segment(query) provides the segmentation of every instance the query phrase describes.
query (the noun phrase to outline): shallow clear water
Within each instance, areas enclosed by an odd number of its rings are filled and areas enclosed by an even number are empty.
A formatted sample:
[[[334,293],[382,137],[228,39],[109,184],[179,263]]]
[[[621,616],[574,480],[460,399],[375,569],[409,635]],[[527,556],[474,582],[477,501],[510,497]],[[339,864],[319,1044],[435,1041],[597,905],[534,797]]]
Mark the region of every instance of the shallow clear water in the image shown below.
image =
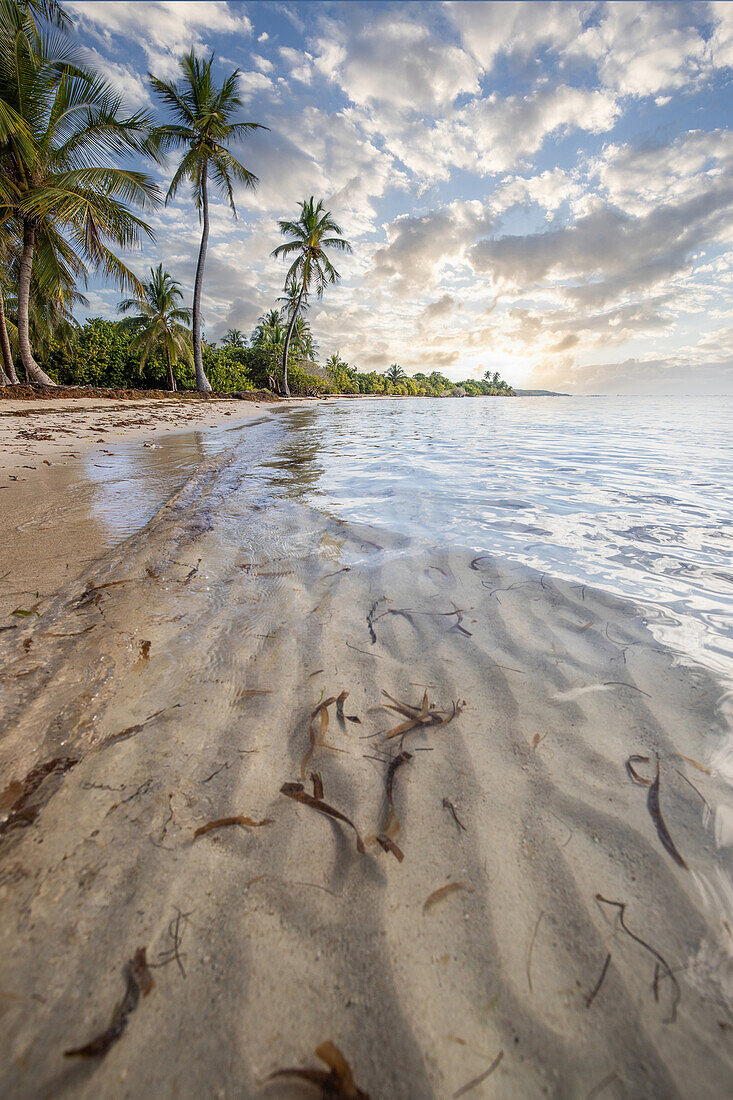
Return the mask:
[[[733,648],[733,398],[605,397],[601,398],[538,398],[425,401],[416,399],[346,401],[301,409],[282,417],[284,435],[272,460],[263,456],[258,473],[275,481],[274,488],[346,521],[372,524],[427,545],[458,545],[509,557],[540,571],[604,589],[647,605],[654,629],[670,644],[721,672],[732,672]]]

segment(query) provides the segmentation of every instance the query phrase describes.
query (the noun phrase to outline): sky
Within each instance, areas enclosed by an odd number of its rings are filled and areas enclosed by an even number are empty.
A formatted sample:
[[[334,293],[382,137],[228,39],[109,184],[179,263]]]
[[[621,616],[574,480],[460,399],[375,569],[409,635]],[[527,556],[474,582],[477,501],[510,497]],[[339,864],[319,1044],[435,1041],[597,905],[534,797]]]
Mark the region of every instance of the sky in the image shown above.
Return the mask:
[[[279,3],[66,0],[76,37],[133,109],[157,107],[146,74],[176,79],[184,52],[214,53],[218,79],[239,68],[243,120],[266,125],[232,150],[260,181],[255,191],[236,190],[237,220],[222,199],[212,195],[212,225],[203,302],[207,337],[218,340],[229,327],[248,331],[282,293],[285,265],[269,255],[280,241],[278,219],[296,217],[301,199],[322,198],[352,244],[354,254],[334,260],[343,278],[307,314],[322,358],[336,352],[362,370],[383,370],[397,361],[408,374],[438,370],[455,380],[498,370],[511,384],[574,393],[733,394],[733,2]],[[138,275],[161,261],[191,294],[200,236],[199,218],[189,196],[184,192],[152,215],[155,240],[125,258]],[[119,291],[95,278],[90,280],[88,315],[114,317]],[[147,166],[165,191],[175,168]]]

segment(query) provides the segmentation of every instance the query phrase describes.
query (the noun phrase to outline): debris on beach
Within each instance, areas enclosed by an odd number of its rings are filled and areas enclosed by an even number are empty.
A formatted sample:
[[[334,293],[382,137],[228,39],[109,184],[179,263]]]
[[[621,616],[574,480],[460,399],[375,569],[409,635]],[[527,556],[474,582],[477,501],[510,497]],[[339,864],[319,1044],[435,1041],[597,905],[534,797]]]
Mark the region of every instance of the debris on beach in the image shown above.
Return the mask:
[[[234,815],[210,821],[196,829],[194,833],[194,840],[214,830],[226,827],[238,825],[244,828],[254,828],[264,826],[272,823],[274,819],[268,818],[257,821],[245,815]]]
[[[503,1059],[504,1053],[502,1049],[487,1069],[477,1076],[472,1079],[456,1091],[453,1095],[453,1100],[457,1100],[465,1095],[484,1081],[495,1071]]]
[[[383,689],[382,694],[392,702],[382,705],[404,716],[407,719],[386,733],[387,739],[408,733],[417,728],[432,725],[447,725],[461,712],[465,703],[452,702],[452,711],[444,711],[437,708],[436,704],[430,704],[427,689],[424,693],[421,705],[419,706],[397,700]]]
[[[450,812],[459,830],[466,831],[466,826],[460,821],[453,803],[444,797],[442,801],[442,806]]]
[[[323,786],[319,773],[312,773],[312,779],[314,790],[314,795],[310,795],[306,792],[302,783],[290,782],[283,784],[280,793],[294,800],[310,807],[325,815],[345,823],[353,830],[356,836],[356,847],[360,854],[366,854],[362,839],[354,823],[345,815],[323,800]]]
[[[663,846],[678,865],[686,870],[689,866],[679,852],[671,837],[661,812],[660,799],[660,767],[659,758],[657,758],[657,768],[655,777],[650,786],[647,801],[648,809],[656,828],[660,840]]]
[[[0,836],[16,828],[32,824],[36,819],[42,807],[41,803],[33,802],[33,796],[47,777],[51,775],[63,775],[79,762],[79,757],[57,757],[38,765],[29,771],[22,781],[12,781],[0,796],[0,804],[13,800],[10,804],[8,816],[0,825]]]
[[[384,851],[393,853],[392,854],[397,858],[398,862],[402,862],[404,858],[404,853],[390,836],[384,833],[381,833],[376,836],[377,841]]]
[[[356,1085],[352,1069],[339,1048],[328,1039],[315,1050],[316,1056],[329,1067],[328,1071],[318,1069],[296,1068],[287,1068],[275,1071],[269,1075],[268,1079],[283,1077],[294,1077],[320,1086],[323,1100],[370,1100],[369,1094]]]
[[[591,992],[585,998],[586,1004],[586,1008],[590,1008],[599,991],[605,979],[611,960],[611,954],[608,953],[598,979]]]
[[[395,776],[398,769],[413,758],[411,753],[403,751],[391,759],[388,766],[385,783],[385,793],[387,805],[387,815],[381,833],[388,838],[394,839],[399,833],[401,826],[396,814],[393,797]]]
[[[627,903],[608,899],[596,892],[595,898],[596,902],[613,908],[618,911],[619,924],[624,932],[655,959],[655,966],[653,990],[654,990],[655,1000],[659,1001],[659,979],[669,979],[672,989],[672,1000],[669,1016],[663,1021],[670,1024],[676,1022],[677,1009],[681,999],[681,989],[673,971],[662,955],[652,946],[630,929],[625,921],[625,914]]]
[[[129,1017],[137,1006],[141,995],[146,997],[155,984],[146,959],[146,947],[137,949],[133,957],[125,966],[126,990],[122,1000],[115,1009],[110,1026],[84,1046],[64,1051],[65,1056],[98,1057],[104,1056],[107,1052],[121,1037],[127,1025]]]
[[[337,717],[343,721],[345,716],[343,706],[345,701],[349,694],[348,691],[343,690],[337,698],[336,703]]]
[[[470,890],[463,881],[455,881],[448,883],[432,892],[425,901],[423,905],[423,911],[427,913],[439,902],[450,895],[459,890]]]
[[[660,797],[660,761],[657,755],[656,768],[656,776],[652,779],[648,779],[638,773],[633,765],[641,763],[650,763],[650,757],[637,754],[632,754],[627,760],[625,766],[630,778],[638,785],[648,787],[647,807],[662,845],[678,865],[685,869],[689,869],[686,862],[679,852],[670,834],[661,812]]]
[[[309,746],[301,761],[300,774],[303,781],[306,776],[306,768],[317,746],[332,751],[337,751],[334,746],[328,745],[324,738],[329,725],[329,714],[328,709],[334,702],[338,703],[338,697],[331,696],[321,701],[311,713],[309,727]]]

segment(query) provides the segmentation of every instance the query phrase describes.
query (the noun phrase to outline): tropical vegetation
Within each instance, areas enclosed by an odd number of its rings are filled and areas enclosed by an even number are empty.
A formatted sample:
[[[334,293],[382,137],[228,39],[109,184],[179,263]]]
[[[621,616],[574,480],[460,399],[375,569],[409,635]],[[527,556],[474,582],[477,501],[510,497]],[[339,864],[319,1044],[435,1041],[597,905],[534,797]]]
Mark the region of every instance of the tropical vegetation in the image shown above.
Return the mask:
[[[295,219],[278,221],[284,241],[271,254],[289,261],[282,295],[248,332],[230,327],[219,345],[205,338],[202,302],[210,223],[210,192],[220,196],[237,218],[235,189],[257,187],[257,176],[239,160],[235,149],[250,132],[268,127],[241,119],[240,73],[236,69],[218,84],[213,73],[214,56],[200,58],[192,49],[181,61],[178,81],[149,75],[152,91],[165,117],[126,110],[122,98],[68,37],[73,21],[57,0],[0,0],[0,385],[16,384],[21,377],[32,383],[228,391],[266,389],[287,395],[352,394],[435,396],[511,395],[514,391],[494,372],[456,383],[438,372],[409,375],[395,362],[384,371],[361,371],[332,352],[321,366],[317,346],[307,315],[310,304],[341,279],[330,255],[353,251],[339,224],[322,199],[304,198]],[[142,277],[120,255],[155,235],[147,219],[157,206],[171,201],[187,185],[199,214],[201,233],[193,287],[185,288],[160,262]],[[74,314],[89,305],[84,293],[91,270],[113,282],[125,294],[118,307],[123,319],[90,318],[81,325]],[[173,153],[179,155],[164,196],[144,166],[146,160],[162,166]]]
[[[350,253],[352,249],[350,243],[342,237],[342,229],[325,208],[322,200],[316,202],[313,197],[300,203],[300,213],[297,221],[279,220],[279,232],[290,239],[273,249],[272,257],[293,257],[286,278],[286,291],[289,301],[289,321],[283,348],[282,394],[290,396],[288,382],[288,350],[301,305],[308,302],[309,295],[314,288],[318,298],[322,297],[327,285],[336,283],[341,277],[327,256],[327,248]]]
[[[120,302],[118,309],[120,313],[136,315],[127,318],[125,327],[135,334],[129,349],[139,353],[141,371],[154,351],[162,351],[165,357],[169,386],[173,392],[177,387],[173,369],[181,359],[190,364],[193,360],[190,328],[192,311],[179,304],[184,295],[180,285],[160,264],[155,268],[150,268],[150,278],[142,283],[142,296],[133,298],[127,298]]]

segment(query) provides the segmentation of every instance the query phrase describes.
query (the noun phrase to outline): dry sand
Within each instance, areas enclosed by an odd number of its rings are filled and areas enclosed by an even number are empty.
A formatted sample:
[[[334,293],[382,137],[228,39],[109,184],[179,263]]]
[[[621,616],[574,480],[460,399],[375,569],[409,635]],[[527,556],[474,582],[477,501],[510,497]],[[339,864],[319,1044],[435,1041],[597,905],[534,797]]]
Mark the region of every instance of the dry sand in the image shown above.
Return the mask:
[[[148,525],[27,617],[3,621],[0,764],[5,832],[0,838],[0,1094],[15,1097],[304,1097],[318,1095],[312,1084],[267,1076],[282,1067],[317,1067],[314,1048],[331,1039],[349,1059],[359,1088],[375,1098],[446,1098],[494,1066],[466,1095],[473,1097],[720,1097],[732,1091],[733,1033],[729,876],[718,860],[705,803],[724,801],[723,758],[709,753],[725,730],[718,687],[656,644],[642,616],[620,600],[461,551],[418,553],[377,533],[318,518],[295,504],[272,507],[264,487],[248,486],[221,455],[199,471]],[[125,991],[124,966],[144,946],[156,984],[131,1013],[126,1030],[103,1058],[64,1058],[106,1028]],[[306,781],[311,769],[322,775],[325,799],[351,819],[366,843],[361,855],[352,828],[280,794],[282,784]],[[664,847],[649,809],[649,788],[634,784],[624,765],[631,753],[651,758],[635,768],[652,779],[660,756],[660,809],[685,868]],[[385,692],[419,707],[423,697],[453,719],[386,738],[403,717],[385,708]],[[401,863],[372,839],[386,825],[388,760],[402,750],[412,755],[393,775]],[[346,690],[343,722],[330,703],[328,727],[308,760],[314,708]],[[201,824],[232,814],[271,822],[255,828],[232,826],[193,839]],[[31,770],[61,759],[23,802]]]

